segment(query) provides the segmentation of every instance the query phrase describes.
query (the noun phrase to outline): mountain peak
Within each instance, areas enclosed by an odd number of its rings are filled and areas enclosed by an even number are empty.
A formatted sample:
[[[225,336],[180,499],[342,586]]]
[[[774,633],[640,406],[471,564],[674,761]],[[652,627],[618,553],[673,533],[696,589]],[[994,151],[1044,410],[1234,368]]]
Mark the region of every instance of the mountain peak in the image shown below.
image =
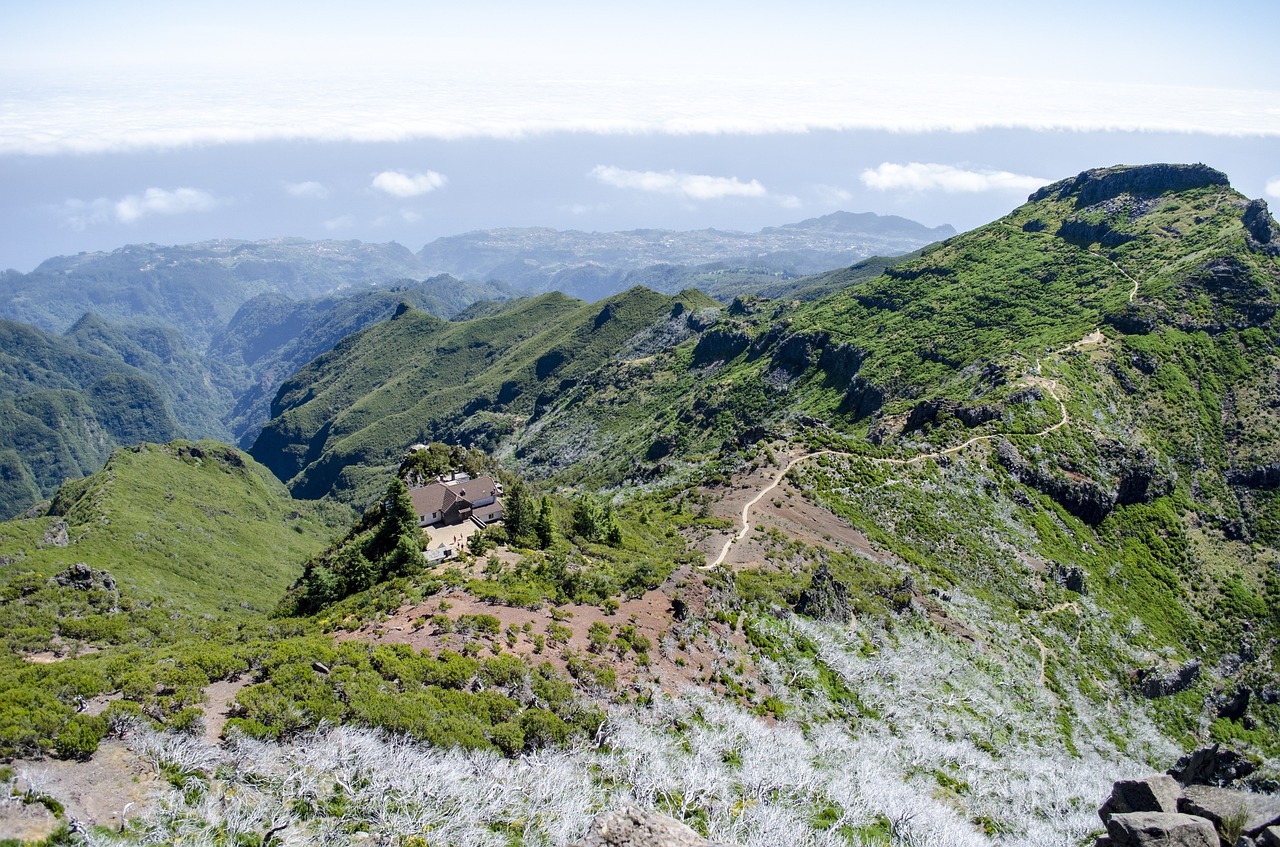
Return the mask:
[[[1029,203],[1051,198],[1062,199],[1075,195],[1077,207],[1091,206],[1125,193],[1149,196],[1155,196],[1171,191],[1181,191],[1213,185],[1230,185],[1225,173],[1203,164],[1174,164],[1160,163],[1134,166],[1122,165],[1087,170],[1073,177],[1058,181],[1035,191],[1028,198]]]

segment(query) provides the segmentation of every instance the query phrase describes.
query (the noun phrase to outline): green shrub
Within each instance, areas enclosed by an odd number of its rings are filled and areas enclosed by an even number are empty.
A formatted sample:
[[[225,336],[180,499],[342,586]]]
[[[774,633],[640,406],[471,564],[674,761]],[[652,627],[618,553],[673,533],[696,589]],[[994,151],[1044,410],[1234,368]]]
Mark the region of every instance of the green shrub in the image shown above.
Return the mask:
[[[108,728],[106,720],[100,716],[91,717],[79,714],[72,717],[57,734],[54,740],[54,748],[58,757],[64,759],[87,760],[96,752],[100,740],[106,733]]]

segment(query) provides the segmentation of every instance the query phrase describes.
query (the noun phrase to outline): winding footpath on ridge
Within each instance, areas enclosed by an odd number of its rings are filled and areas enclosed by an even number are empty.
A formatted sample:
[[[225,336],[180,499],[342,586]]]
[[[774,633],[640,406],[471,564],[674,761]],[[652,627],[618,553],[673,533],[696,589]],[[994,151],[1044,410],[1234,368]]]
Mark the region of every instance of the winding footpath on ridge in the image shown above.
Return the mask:
[[[827,449],[801,454],[790,459],[779,471],[769,485],[761,490],[743,506],[740,519],[741,528],[725,542],[718,556],[706,565],[698,566],[705,571],[723,563],[733,545],[746,537],[750,529],[750,511],[770,492],[777,488],[790,470],[798,464],[821,455],[839,455],[862,459],[874,464],[905,466],[933,460],[962,451],[980,442],[991,441],[1005,436],[1009,433],[995,433],[973,437],[960,444],[940,450],[921,454],[909,459],[864,457]],[[1064,402],[1055,389],[1061,387],[1053,380],[1037,377],[1029,379],[1032,384],[1043,385],[1060,407],[1061,419],[1031,437],[1042,437],[1068,424],[1071,418]]]
[[[763,498],[780,485],[788,472],[798,464],[821,455],[841,455],[883,465],[906,466],[932,460],[963,451],[978,443],[992,441],[1010,433],[996,433],[976,436],[958,445],[932,452],[924,453],[908,459],[863,457],[828,449],[819,450],[792,457],[777,473],[770,484],[761,490],[743,506],[740,518],[741,528],[726,541],[715,559],[698,568],[708,570],[723,564],[733,546],[747,536],[751,527],[750,512]],[[1059,406],[1061,417],[1059,421],[1032,435],[1032,437],[1043,437],[1069,424],[1071,419],[1066,405],[1057,390],[1063,387],[1053,379],[1031,375],[1027,380],[1030,384],[1043,386]],[[1133,303],[1139,291],[1139,281],[1108,257],[1090,251],[1090,255],[1107,260],[1132,285],[1127,302]],[[1080,341],[1049,353],[1055,355],[1090,342],[1096,343],[1102,340],[1101,331],[1095,330]],[[1043,678],[1043,655],[1040,672]]]
[[[740,519],[741,529],[725,542],[718,556],[700,569],[706,570],[722,565],[733,545],[746,537],[750,528],[750,511],[757,503],[778,486],[789,471],[798,464],[821,455],[845,455],[878,464],[904,466],[915,464],[960,452],[980,442],[991,441],[1009,434],[997,433],[973,437],[958,445],[933,452],[924,453],[909,459],[858,457],[854,455],[826,449],[798,455],[787,462],[768,486],[763,489],[743,507]],[[1063,427],[1070,423],[1070,416],[1064,401],[1057,391],[1062,385],[1051,379],[1036,376],[1027,378],[1029,383],[1043,386],[1059,405],[1061,416],[1059,421],[1031,437],[1042,437]],[[1090,255],[1107,260],[1133,286],[1128,295],[1128,303],[1133,304],[1139,289],[1139,281],[1108,257],[1089,251]],[[1102,341],[1100,330],[1096,330],[1083,339],[1051,353],[1053,355],[1075,348],[1084,343]]]

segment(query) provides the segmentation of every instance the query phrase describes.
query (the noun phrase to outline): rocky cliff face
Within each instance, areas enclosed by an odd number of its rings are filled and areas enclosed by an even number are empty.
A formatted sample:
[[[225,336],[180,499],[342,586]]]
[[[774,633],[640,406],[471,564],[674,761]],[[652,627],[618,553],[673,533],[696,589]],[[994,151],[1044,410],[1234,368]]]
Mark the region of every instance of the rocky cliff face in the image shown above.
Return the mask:
[[[1027,198],[1031,202],[1053,198],[1063,199],[1075,193],[1077,208],[1100,203],[1124,193],[1149,196],[1213,185],[1229,185],[1229,179],[1225,173],[1202,164],[1152,164],[1136,166],[1116,166],[1087,170],[1074,177],[1056,182],[1037,190]]]

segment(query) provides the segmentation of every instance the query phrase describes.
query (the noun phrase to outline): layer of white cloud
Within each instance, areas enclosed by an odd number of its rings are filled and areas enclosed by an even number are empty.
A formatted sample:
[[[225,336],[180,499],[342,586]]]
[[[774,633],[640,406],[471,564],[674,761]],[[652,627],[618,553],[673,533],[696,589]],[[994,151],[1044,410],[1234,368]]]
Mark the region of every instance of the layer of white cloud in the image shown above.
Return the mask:
[[[0,121],[0,153],[47,154],[283,140],[394,142],[425,138],[513,137],[551,132],[678,134],[807,132],[820,130],[965,131],[1005,127],[1040,130],[1197,132],[1215,135],[1280,135],[1280,93],[1264,90],[1198,88],[1117,82],[1097,83],[946,76],[924,78],[788,80],[724,77],[646,78],[645,82],[605,75],[588,80],[507,73],[498,67],[463,76],[455,71],[425,72],[416,77],[331,79],[282,75],[266,88],[259,77],[203,79],[184,85],[120,73],[58,78],[53,71],[39,76],[10,73],[4,92],[5,121]]]
[[[372,179],[371,187],[399,198],[408,198],[422,195],[443,187],[447,181],[446,176],[431,170],[425,172],[412,174],[396,171],[385,171],[378,174]]]
[[[328,231],[333,231],[349,229],[356,225],[357,221],[352,215],[346,214],[331,219],[325,220],[321,225]]]
[[[102,197],[91,200],[71,199],[63,202],[56,210],[65,225],[76,231],[82,231],[90,226],[112,222],[132,224],[144,218],[155,215],[172,215],[213,210],[221,205],[219,200],[207,192],[198,189],[182,187],[172,190],[152,187],[139,194],[131,194],[117,200]]]
[[[295,183],[287,182],[283,183],[284,191],[294,197],[309,199],[326,199],[329,195],[329,191],[323,184],[315,181],[305,181]]]
[[[152,187],[147,189],[140,195],[129,195],[116,202],[114,206],[115,214],[118,221],[128,224],[152,215],[171,215],[192,212],[208,211],[217,207],[218,202],[211,194],[197,189],[183,187],[171,190]]]
[[[1280,178],[1277,178],[1268,182],[1266,185],[1264,190],[1267,195],[1273,198],[1280,199]]]
[[[1004,171],[984,169],[966,169],[944,164],[911,162],[906,164],[885,162],[873,169],[865,169],[860,176],[861,181],[870,188],[883,191],[896,190],[924,191],[937,190],[953,193],[963,192],[1012,191],[1025,192],[1041,187],[1052,180]]]
[[[711,200],[732,197],[758,198],[767,196],[768,192],[756,179],[745,183],[734,177],[723,177],[668,171],[664,172],[628,170],[612,166],[598,165],[588,175],[605,184],[619,188],[666,194],[678,195],[690,200]]]

